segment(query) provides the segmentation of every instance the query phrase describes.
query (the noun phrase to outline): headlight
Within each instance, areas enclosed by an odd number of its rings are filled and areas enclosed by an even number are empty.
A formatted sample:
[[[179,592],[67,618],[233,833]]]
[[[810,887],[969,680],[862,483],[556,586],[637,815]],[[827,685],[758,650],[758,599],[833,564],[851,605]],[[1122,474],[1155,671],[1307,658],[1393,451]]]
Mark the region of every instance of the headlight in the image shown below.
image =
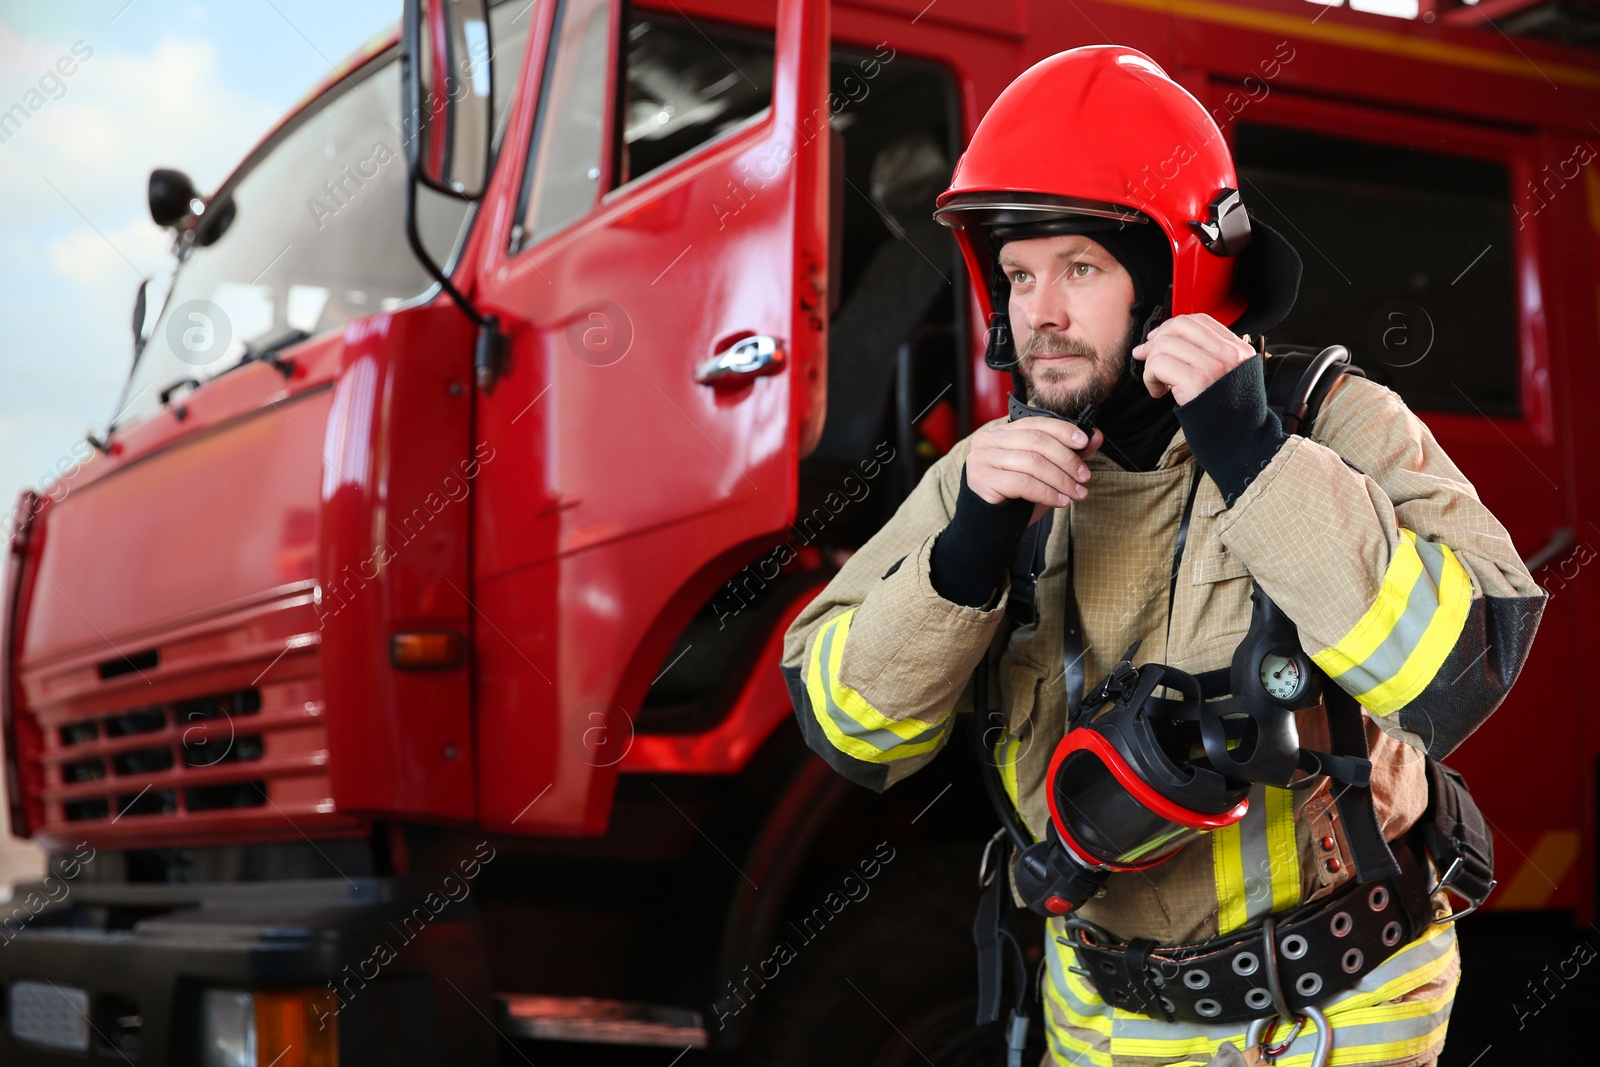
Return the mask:
[[[204,991],[201,1008],[202,1066],[210,1067],[338,1067],[337,1001],[327,989],[261,992],[215,989]]]

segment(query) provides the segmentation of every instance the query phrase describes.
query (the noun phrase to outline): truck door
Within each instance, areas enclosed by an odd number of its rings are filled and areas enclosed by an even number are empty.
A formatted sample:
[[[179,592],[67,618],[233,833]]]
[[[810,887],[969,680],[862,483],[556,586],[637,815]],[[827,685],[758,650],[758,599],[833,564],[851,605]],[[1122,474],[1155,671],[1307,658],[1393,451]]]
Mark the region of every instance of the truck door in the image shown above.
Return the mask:
[[[1567,668],[1577,624],[1576,599],[1558,589],[1592,553],[1575,536],[1571,463],[1561,442],[1565,415],[1553,373],[1546,309],[1559,271],[1548,257],[1561,240],[1512,197],[1544,163],[1540,139],[1462,122],[1293,99],[1277,93],[1253,102],[1228,125],[1246,204],[1298,246],[1305,267],[1295,311],[1268,340],[1310,344],[1344,343],[1370,378],[1396,390],[1419,415],[1509,533],[1520,554],[1552,594],[1533,651],[1504,707],[1449,759],[1465,773],[1503,845],[1491,908],[1571,907],[1577,903],[1579,822],[1587,770],[1579,761],[1577,673]],[[1216,87],[1212,112],[1227,121],[1246,97]],[[1542,768],[1504,789],[1505,767]]]
[[[481,814],[487,825],[544,833],[597,833],[605,826],[616,768],[631,741],[631,717],[682,623],[762,543],[793,518],[798,460],[820,432],[824,381],[828,134],[828,5],[788,0],[738,9],[739,25],[613,0],[566,0],[543,8],[546,46],[533,114],[512,150],[524,168],[513,192],[494,208],[500,235],[480,266],[480,301],[509,323],[510,345],[502,376],[478,401],[477,435],[495,457],[483,466],[475,515],[474,590]]]

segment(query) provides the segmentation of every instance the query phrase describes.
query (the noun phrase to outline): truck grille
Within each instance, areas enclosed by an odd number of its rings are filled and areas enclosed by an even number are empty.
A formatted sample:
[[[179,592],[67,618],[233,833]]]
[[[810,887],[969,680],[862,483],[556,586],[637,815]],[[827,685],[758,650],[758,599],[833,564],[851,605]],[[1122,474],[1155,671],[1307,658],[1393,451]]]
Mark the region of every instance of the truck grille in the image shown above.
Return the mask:
[[[62,802],[62,812],[67,822],[191,811],[261,806],[267,803],[266,781],[254,778],[190,787],[148,785],[140,790],[119,790],[118,779],[164,777],[176,767],[189,770],[260,760],[265,748],[260,734],[242,732],[249,717],[260,714],[260,692],[251,688],[126,711],[59,727],[62,784],[104,782],[105,793]]]
[[[172,821],[255,815],[282,821],[282,811],[326,810],[326,754],[319,686],[309,679],[266,689],[240,688],[63,721],[46,732],[44,750],[46,826],[115,826],[119,834]]]

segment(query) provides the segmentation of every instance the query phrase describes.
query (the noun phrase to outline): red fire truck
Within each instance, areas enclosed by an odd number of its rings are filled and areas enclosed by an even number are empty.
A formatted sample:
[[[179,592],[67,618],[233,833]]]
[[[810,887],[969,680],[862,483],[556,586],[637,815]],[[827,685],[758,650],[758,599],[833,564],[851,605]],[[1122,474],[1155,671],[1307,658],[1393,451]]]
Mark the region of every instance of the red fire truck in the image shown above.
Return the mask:
[[[1499,834],[1501,889],[1463,934],[1474,1012],[1458,1010],[1451,1035],[1511,1028],[1553,1004],[1594,911],[1596,733],[1579,671],[1596,628],[1600,419],[1578,417],[1581,398],[1599,395],[1600,75],[1587,8],[1495,0],[1458,8],[1427,0],[1412,20],[1279,0],[511,0],[409,0],[401,28],[334,72],[209,196],[175,170],[151,175],[151,214],[175,236],[173,277],[138,294],[133,367],[115,419],[83,464],[23,495],[9,525],[4,692],[11,827],[49,852],[49,876],[0,908],[0,1059],[9,1064],[121,1062],[202,1067],[519,1062],[524,1050],[649,1044],[752,1063],[989,1063],[995,1035],[975,1026],[971,922],[978,848],[994,823],[961,747],[883,796],[849,786],[802,745],[777,665],[784,628],[842,560],[884,522],[934,458],[1004,408],[1005,380],[982,366],[983,333],[956,248],[929,212],[986,105],[1025,66],[1064,47],[1112,41],[1144,50],[1205,103],[1234,150],[1248,207],[1294,240],[1307,264],[1298,306],[1271,341],[1348,345],[1369,375],[1402,394],[1470,477],[1553,595],[1533,655],[1507,706],[1456,755]],[[1149,182],[1168,180],[1182,153],[1148,165]]]

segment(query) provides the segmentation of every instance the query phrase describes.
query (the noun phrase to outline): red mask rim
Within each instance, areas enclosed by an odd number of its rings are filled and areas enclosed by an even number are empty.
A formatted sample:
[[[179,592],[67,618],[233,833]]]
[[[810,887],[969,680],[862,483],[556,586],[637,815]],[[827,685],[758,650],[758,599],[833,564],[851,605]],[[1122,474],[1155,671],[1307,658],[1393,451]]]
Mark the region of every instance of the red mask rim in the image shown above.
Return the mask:
[[[1091,726],[1070,730],[1056,747],[1046,774],[1046,799],[1052,822],[1063,840],[1080,856],[1090,856],[1073,838],[1058,810],[1054,783],[1062,762],[1074,752],[1085,752],[1099,759],[1117,782],[1138,802],[1160,818],[1179,826],[1198,831],[1212,831],[1236,824],[1245,816],[1249,806],[1248,796],[1223,813],[1213,814],[1193,811],[1172,802],[1158,792],[1132,769],[1122,755],[1105,736]],[[1164,856],[1154,862],[1138,866],[1114,865],[1097,860],[1091,861],[1118,870],[1144,870],[1171,857]]]

